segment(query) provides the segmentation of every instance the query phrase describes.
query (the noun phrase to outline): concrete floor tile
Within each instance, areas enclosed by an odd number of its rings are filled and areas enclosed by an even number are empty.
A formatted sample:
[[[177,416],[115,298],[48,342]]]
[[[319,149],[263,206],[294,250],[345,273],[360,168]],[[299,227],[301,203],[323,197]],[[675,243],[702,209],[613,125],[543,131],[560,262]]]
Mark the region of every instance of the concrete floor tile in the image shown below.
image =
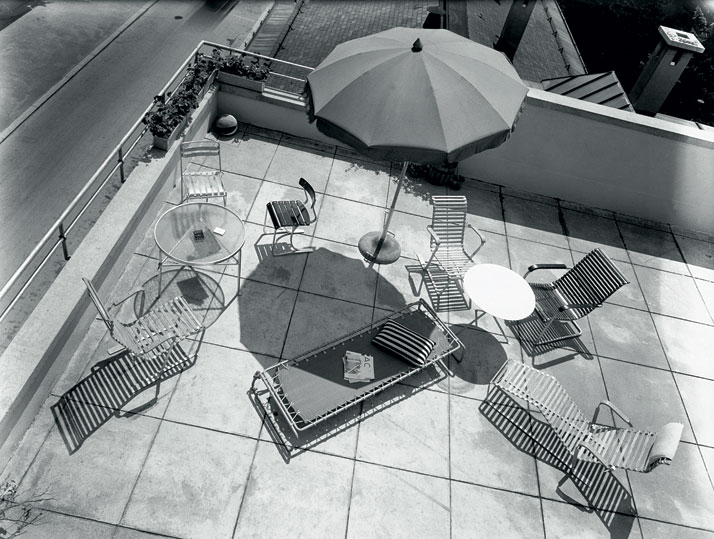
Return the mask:
[[[452,538],[494,537],[544,538],[539,498],[467,484],[452,482],[451,490],[452,522]]]
[[[702,446],[699,446],[706,467],[710,478],[714,485],[714,448]]]
[[[567,539],[575,537],[582,539],[589,539],[610,538],[614,537],[631,539],[642,538],[635,516],[615,514],[602,511],[590,511],[580,506],[544,500],[543,505],[543,516],[547,538],[560,538]]]
[[[288,330],[282,357],[287,358],[295,358],[309,351],[320,347],[362,328],[371,322],[372,314],[372,308],[331,298],[299,292]],[[284,336],[286,331],[281,331]]]
[[[257,135],[246,133],[237,147],[234,146],[228,147],[222,143],[221,149],[222,167],[226,171],[259,179],[263,179],[275,155],[278,145],[277,141]]]
[[[523,190],[510,186],[502,186],[501,190],[504,195],[523,199],[529,202],[536,202],[552,206],[558,206],[558,201],[554,198],[528,191]]]
[[[594,310],[588,317],[598,355],[611,358],[620,359],[640,364],[664,368],[669,368],[654,324],[651,315],[647,312],[611,304],[605,304],[600,308]]]
[[[115,528],[115,532],[111,539],[154,539],[159,536],[155,534],[141,531],[136,529],[118,526]],[[167,536],[160,536],[163,537],[169,537]]]
[[[422,298],[430,304],[426,286],[422,284],[423,275],[417,262],[403,257],[393,264],[375,266],[379,272],[377,286],[376,305],[381,308],[396,311],[411,303]]]
[[[714,319],[714,282],[707,281],[699,279],[695,279],[696,285],[704,301],[708,311]]]
[[[253,281],[241,281],[241,296],[230,301],[214,324],[205,331],[204,342],[234,348],[238,348],[261,354],[278,357],[283,347],[285,336],[297,295],[297,291]],[[228,298],[234,297],[235,279],[227,279],[224,287]]]
[[[708,312],[693,278],[685,276],[635,265],[635,272],[650,310],[657,313],[686,319],[707,324],[713,324],[712,316]]]
[[[228,193],[226,206],[233,211],[245,222],[247,219],[261,185],[260,181],[256,179],[227,172],[223,176],[224,187]],[[211,199],[211,202],[222,204],[222,199]]]
[[[300,284],[300,290],[316,294],[324,295],[369,306],[374,305],[378,274],[377,269],[367,267],[361,254],[352,246],[320,239],[316,239],[313,243],[315,250],[308,256],[302,280]]]
[[[66,433],[53,428],[19,486],[18,497],[41,496],[44,500],[42,506],[51,510],[114,524],[118,523],[159,425],[158,419],[137,415],[109,420],[84,441],[83,445],[70,454],[63,437]],[[102,412],[92,405],[86,405],[87,416],[93,416]]]
[[[299,146],[329,154],[333,154],[336,150],[337,147],[335,145],[322,142],[303,137],[292,135],[288,133],[283,133],[281,139],[281,145]]]
[[[327,537],[344,536],[349,510],[354,461],[313,452],[305,452],[285,463],[272,444],[260,441],[246,486],[246,493],[234,535],[235,538],[297,537]],[[275,500],[284,500],[280,504]]]
[[[498,191],[490,191],[465,184],[459,192],[453,194],[460,194],[466,196],[468,205],[468,222],[478,229],[483,232],[491,232],[499,234],[505,234],[505,227],[500,197]]]
[[[390,167],[385,167],[366,162],[357,162],[336,158],[331,169],[326,191],[329,195],[367,204],[384,207],[387,203],[387,198],[390,175]]]
[[[685,409],[671,373],[663,370],[608,359],[600,358],[609,400],[627,415],[637,429],[655,432],[664,425],[670,422],[681,422],[684,426],[682,440],[693,441],[693,437]]]
[[[714,243],[697,239],[681,236],[676,236],[676,240],[690,269],[691,273],[694,277],[710,281],[714,281]]]
[[[694,444],[680,443],[674,458],[669,466],[660,466],[649,473],[638,473],[628,472],[639,515],[646,518],[654,519],[674,524],[680,524],[712,530],[714,521],[714,489],[708,477],[698,448]]]
[[[263,235],[263,227],[252,223],[246,223],[246,241],[242,250],[241,273],[243,278],[264,283],[297,289],[302,279],[307,258],[307,253],[298,253],[287,256],[272,256],[272,233]],[[298,248],[308,247],[312,242],[310,235],[306,237],[301,235],[294,240],[294,244]],[[279,246],[288,241],[284,238],[277,242],[276,252],[282,252]]]
[[[509,437],[504,433],[502,424],[496,425],[483,414],[490,405],[475,400],[451,395],[451,475],[452,479],[529,494],[538,495],[538,486],[535,472],[536,466],[532,451],[532,443],[525,441],[525,451],[514,445]]]
[[[61,538],[84,539],[113,539],[115,527],[111,525],[94,521],[42,510],[36,507],[28,506],[31,510],[30,523],[22,528],[18,535],[13,535],[17,529],[15,524],[11,523],[11,519],[18,518],[22,520],[21,515],[17,512],[22,510],[23,506],[18,506],[13,510],[5,512],[2,519],[4,537],[21,537],[29,539],[56,539]]]
[[[523,277],[530,266],[536,264],[552,264],[559,263],[566,264],[570,269],[574,265],[571,252],[567,249],[509,236],[508,245],[511,269]],[[530,282],[551,282],[564,274],[565,270],[557,270],[541,269],[530,274],[527,279]]]
[[[506,230],[509,236],[551,245],[567,249],[569,245],[560,222],[558,207],[512,196],[503,196],[503,202]]]
[[[714,363],[710,361],[711,351],[711,344],[714,340],[714,327],[665,316],[654,314],[653,318],[665,351],[673,370],[697,376],[714,379]]]
[[[452,395],[459,395],[479,399],[485,399],[488,388],[488,384],[501,366],[509,359],[514,359],[520,362],[522,352],[517,339],[510,337],[508,343],[501,342],[504,337],[492,335],[488,332],[465,327],[459,326],[451,328],[463,343],[465,348],[463,359],[460,363],[451,357],[449,365],[454,375],[450,380],[450,390]]]
[[[689,271],[682,257],[671,232],[659,230],[630,223],[617,222],[633,264],[688,275]]]
[[[267,181],[263,181],[259,190],[255,198],[247,220],[252,223],[262,226],[267,222],[268,231],[271,229],[271,221],[268,215],[266,219],[266,204],[273,201],[292,200],[305,201],[305,192],[297,180],[288,184],[283,184]],[[320,210],[323,196],[319,190],[316,194],[316,202],[315,209],[318,215],[318,222],[320,218]],[[312,225],[308,227],[305,227],[306,235],[311,236],[314,232],[316,226]]]
[[[441,392],[423,390],[415,392],[402,386],[396,386],[387,390],[379,398],[383,403],[395,396],[401,397],[406,391],[408,397],[380,411],[364,420],[360,426],[357,450],[357,459],[411,471],[448,478],[449,469],[448,428],[448,395]]]
[[[399,212],[394,213],[389,229],[394,234],[401,247],[403,255],[412,259],[417,259],[417,254],[421,256],[423,260],[427,259],[431,252],[429,242],[429,234],[426,228],[431,222],[431,218]]]
[[[129,501],[121,524],[153,532],[186,537],[230,537],[237,517],[257,441],[174,423],[163,422],[150,451]]]
[[[257,414],[247,395],[254,373],[274,363],[274,359],[255,355],[245,351],[233,350],[205,343],[201,348],[196,364],[190,369],[183,373],[177,384],[164,418],[170,420],[206,428],[213,430],[252,437],[257,437],[262,426],[262,417]]]
[[[298,184],[300,178],[305,178],[316,191],[323,193],[325,192],[333,161],[334,153],[288,144],[281,143],[275,153],[265,176],[266,180],[292,186]]]
[[[408,174],[407,177],[403,180],[396,206],[396,211],[431,218],[433,211],[433,207],[431,203],[431,197],[434,195],[447,195],[446,187],[433,185],[422,179],[418,178],[411,178]],[[401,172],[401,166],[396,166],[391,169],[391,177],[388,186],[388,195],[386,205],[387,207],[391,206]]]
[[[411,539],[415,537],[427,537],[431,539],[449,538],[449,484],[447,480],[369,464],[358,461],[355,465],[354,479],[346,539],[359,539],[367,537],[377,539]]]
[[[657,539],[661,538],[676,539],[714,539],[714,531],[706,531],[689,527],[680,526],[669,524],[656,520],[652,520],[640,517],[639,521],[641,526],[644,539]]]
[[[629,262],[629,258],[615,220],[578,211],[563,209],[563,214],[568,232],[568,237],[570,248],[581,253],[586,254],[596,248],[600,248],[614,260]]]
[[[321,238],[356,246],[363,235],[372,231],[381,231],[384,223],[384,210],[378,207],[347,200],[326,195],[321,206],[314,236]]]
[[[691,422],[698,443],[714,447],[714,423],[712,420],[711,412],[714,408],[714,380],[708,380],[701,378],[679,374],[674,374]]]

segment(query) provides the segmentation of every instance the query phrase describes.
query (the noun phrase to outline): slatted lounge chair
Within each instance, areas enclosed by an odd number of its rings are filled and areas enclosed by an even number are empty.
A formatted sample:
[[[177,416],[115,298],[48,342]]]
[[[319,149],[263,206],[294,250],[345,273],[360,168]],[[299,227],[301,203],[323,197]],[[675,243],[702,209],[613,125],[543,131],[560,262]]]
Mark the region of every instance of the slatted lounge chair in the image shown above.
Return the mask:
[[[617,468],[647,473],[660,464],[669,464],[674,456],[680,440],[683,425],[679,423],[668,423],[657,433],[635,430],[629,419],[609,401],[599,402],[592,422],[588,420],[557,380],[553,376],[516,361],[508,359],[490,382],[490,386],[499,388],[511,396],[519,398],[538,408],[571,455],[570,469],[571,473],[578,461],[598,462],[611,471]],[[594,423],[602,406],[608,407],[630,426],[623,428]]]
[[[95,288],[90,280],[83,278],[89,295],[112,338],[129,352],[133,359],[154,361],[159,360],[162,364],[157,376],[159,382],[165,369],[167,361],[181,341],[194,334],[198,333],[205,328],[183,297],[179,296],[170,301],[157,306],[133,322],[125,323],[118,320],[110,314],[110,310],[120,305],[126,298],[122,302],[114,303],[107,309],[101,301]]]
[[[387,388],[443,360],[449,355],[463,349],[463,345],[453,332],[442,322],[428,304],[421,300],[407,306],[403,310],[297,358],[283,361],[255,374],[251,388],[254,395],[267,391],[270,397],[269,402],[257,399],[266,415],[277,429],[273,413],[282,415],[297,438],[305,431],[381,392]],[[373,339],[389,321],[396,322],[434,343],[433,349],[415,364],[400,358],[373,344]],[[344,380],[343,356],[347,350],[373,356],[374,360],[375,379],[370,382],[354,384]]]
[[[220,143],[207,140],[185,142],[180,145],[181,203],[195,199],[222,198],[225,207],[227,199],[227,193],[222,180],[223,175],[220,150]]]
[[[426,227],[430,235],[431,254],[426,263],[417,255],[421,269],[425,272],[425,276],[430,282],[430,288],[435,290],[434,302],[443,303],[441,296],[446,292],[448,295],[451,283],[456,284],[460,298],[445,298],[447,304],[451,302],[460,302],[464,295],[462,287],[464,275],[475,263],[473,258],[478,251],[485,244],[486,239],[479,230],[467,222],[467,201],[465,196],[431,196],[433,208],[432,223]],[[471,253],[467,252],[465,246],[465,234],[467,229],[472,230],[477,236],[480,242],[479,246]]]
[[[548,344],[578,337],[583,333],[576,320],[584,317],[603,304],[605,300],[629,282],[608,256],[601,249],[596,248],[558,279],[550,283],[530,283],[536,298],[536,312],[545,324],[535,339],[534,345]],[[537,264],[529,267],[523,278],[535,271],[543,269],[569,269],[565,264]],[[558,323],[565,332],[547,339],[543,338],[553,323]]]
[[[300,178],[299,185],[304,189],[305,201],[293,200],[272,201],[267,203],[263,230],[266,234],[267,221],[269,216],[272,224],[273,234],[271,252],[273,256],[280,256],[299,253],[310,252],[314,249],[308,248],[298,249],[294,247],[293,240],[295,235],[305,233],[300,227],[308,226],[315,223],[317,216],[315,211],[316,197],[315,190],[304,178]],[[278,238],[289,235],[290,245],[292,250],[284,252],[276,252],[276,243]],[[309,204],[310,210],[305,206]]]

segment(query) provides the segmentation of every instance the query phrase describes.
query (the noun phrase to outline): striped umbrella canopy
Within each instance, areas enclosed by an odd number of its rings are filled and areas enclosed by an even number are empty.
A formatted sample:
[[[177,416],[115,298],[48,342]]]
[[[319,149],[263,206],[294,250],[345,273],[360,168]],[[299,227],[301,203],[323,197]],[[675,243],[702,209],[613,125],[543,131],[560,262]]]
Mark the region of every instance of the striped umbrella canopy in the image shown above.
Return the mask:
[[[401,250],[395,238],[387,233],[399,193],[409,162],[437,165],[458,162],[476,153],[502,144],[510,135],[520,114],[528,90],[504,54],[442,29],[393,28],[389,30],[340,44],[307,77],[308,113],[321,132],[350,146],[372,159],[404,162],[394,197],[382,232],[369,232],[359,243],[360,252],[371,262],[390,263],[399,259]]]

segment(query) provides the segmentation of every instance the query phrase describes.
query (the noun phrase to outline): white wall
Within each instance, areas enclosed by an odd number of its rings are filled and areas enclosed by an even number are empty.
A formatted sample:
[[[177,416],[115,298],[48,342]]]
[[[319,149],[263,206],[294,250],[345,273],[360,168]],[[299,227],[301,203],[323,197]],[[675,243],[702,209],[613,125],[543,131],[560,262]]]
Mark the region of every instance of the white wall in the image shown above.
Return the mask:
[[[530,88],[526,106],[510,139],[500,147],[476,155],[460,163],[459,171],[462,175],[549,196],[714,234],[714,131],[707,131],[589,103]],[[288,108],[275,101],[253,93],[234,94],[220,91],[217,111],[235,115],[240,121],[334,144],[339,143],[321,134],[314,125],[309,125],[304,110],[292,105]]]

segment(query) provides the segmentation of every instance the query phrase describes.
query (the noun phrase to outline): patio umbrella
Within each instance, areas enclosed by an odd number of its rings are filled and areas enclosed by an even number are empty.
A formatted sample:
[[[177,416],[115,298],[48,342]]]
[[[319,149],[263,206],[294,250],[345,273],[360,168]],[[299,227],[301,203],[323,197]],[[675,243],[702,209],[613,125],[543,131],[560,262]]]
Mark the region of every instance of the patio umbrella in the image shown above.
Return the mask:
[[[393,200],[382,231],[367,233],[360,242],[360,249],[367,260],[379,263],[393,263],[400,255],[399,243],[387,232],[409,161],[437,165],[457,162],[481,151],[498,146],[508,138],[520,113],[527,89],[505,55],[446,30],[434,29],[393,28],[389,30],[340,44],[307,77],[308,113],[321,132],[347,144],[365,155],[378,160],[402,161],[403,165]]]

